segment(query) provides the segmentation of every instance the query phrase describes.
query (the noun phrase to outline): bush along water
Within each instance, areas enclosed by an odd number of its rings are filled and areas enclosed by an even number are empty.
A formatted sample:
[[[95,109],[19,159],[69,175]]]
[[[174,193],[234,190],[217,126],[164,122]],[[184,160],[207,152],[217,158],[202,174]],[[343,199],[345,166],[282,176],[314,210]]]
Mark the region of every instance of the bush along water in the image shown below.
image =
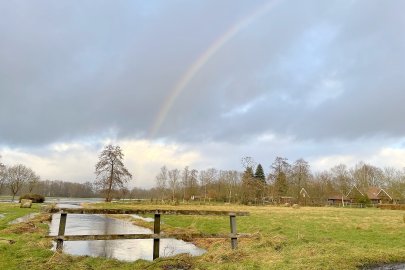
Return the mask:
[[[26,194],[25,194],[21,196],[20,195],[19,201],[20,203],[22,199],[25,199],[32,200],[33,203],[43,203],[45,201],[45,197],[42,195],[30,193]]]

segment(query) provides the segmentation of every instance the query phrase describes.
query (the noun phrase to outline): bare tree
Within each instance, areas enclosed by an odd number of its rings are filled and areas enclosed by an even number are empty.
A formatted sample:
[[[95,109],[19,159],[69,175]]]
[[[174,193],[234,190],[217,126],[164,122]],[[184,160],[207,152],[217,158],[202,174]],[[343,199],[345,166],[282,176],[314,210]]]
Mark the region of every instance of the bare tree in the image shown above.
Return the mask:
[[[6,180],[8,187],[9,187],[12,194],[12,201],[14,201],[15,195],[20,191],[22,187],[32,179],[38,179],[38,177],[33,170],[21,164],[19,164],[11,167],[6,170]]]
[[[186,192],[189,187],[190,179],[190,171],[188,166],[187,166],[183,169],[181,177],[181,181],[183,192],[183,202],[185,201],[186,197]]]
[[[180,172],[178,169],[173,169],[168,172],[169,180],[169,186],[172,192],[172,201],[176,200],[175,199],[175,194],[179,184]]]
[[[309,180],[310,176],[310,167],[308,163],[308,162],[301,158],[301,159],[296,160],[292,168],[292,176],[295,181],[295,186],[296,190],[295,191],[297,199],[299,200],[300,196],[300,191],[302,187],[306,187],[307,181]]]
[[[156,177],[156,184],[161,197],[162,201],[164,200],[165,192],[166,187],[168,179],[168,171],[166,166],[162,166],[159,173]]]
[[[200,177],[199,175],[201,185],[204,189],[204,202],[206,201],[208,194],[208,188],[211,183],[214,182],[217,176],[218,171],[214,168],[209,168],[211,169],[200,171]]]
[[[237,185],[240,181],[240,173],[236,172],[238,171],[234,171],[228,170],[230,171],[221,171],[221,173],[220,173],[225,183],[227,191],[228,202],[231,203],[233,196],[235,197],[234,190],[235,190]]]
[[[33,189],[37,186],[40,180],[41,179],[37,176],[38,177],[34,177],[27,181],[29,182],[27,182],[28,188],[28,192],[31,193],[32,193]]]
[[[241,160],[242,165],[245,169],[245,170],[249,168],[253,169],[256,165],[256,163],[252,157],[248,156],[244,157]]]
[[[123,154],[121,148],[118,146],[109,145],[104,148],[99,157],[99,160],[95,167],[96,180],[96,184],[99,188],[105,192],[106,202],[111,202],[112,196],[112,191],[118,188],[124,188],[125,183],[127,183],[133,177],[125,167],[123,163]]]
[[[372,165],[367,164],[363,162],[359,162],[351,171],[352,178],[353,178],[357,187],[363,190],[364,190],[371,186],[381,186],[384,184],[380,181],[383,179],[383,171],[379,168]]]
[[[345,164],[339,164],[331,168],[331,171],[333,179],[341,195],[345,195],[349,192],[352,185],[351,180],[350,173]]]
[[[198,171],[196,169],[192,169],[190,173],[190,196],[195,196],[197,194],[198,186]]]
[[[0,194],[2,190],[6,180],[6,166],[2,163],[0,161]],[[0,158],[1,160],[1,156],[0,154]]]

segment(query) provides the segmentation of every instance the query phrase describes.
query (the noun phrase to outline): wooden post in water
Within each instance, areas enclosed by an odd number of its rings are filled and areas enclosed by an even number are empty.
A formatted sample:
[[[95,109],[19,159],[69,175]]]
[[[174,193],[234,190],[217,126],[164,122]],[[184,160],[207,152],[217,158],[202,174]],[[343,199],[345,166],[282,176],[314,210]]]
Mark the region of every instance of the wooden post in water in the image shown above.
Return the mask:
[[[236,249],[237,247],[237,239],[236,235],[237,231],[236,224],[236,215],[233,213],[231,213],[230,215],[230,219],[231,235],[232,233],[231,240],[231,245],[232,249]],[[233,236],[235,237],[232,237]]]
[[[65,234],[66,222],[67,217],[67,213],[61,213],[60,221],[59,225],[58,236],[63,236]],[[56,250],[58,251],[62,251],[63,249],[63,239],[58,239],[57,242]]]
[[[153,260],[159,258],[160,239],[161,238],[156,238],[154,239],[153,240]],[[155,213],[154,218],[154,234],[160,235],[160,213]]]

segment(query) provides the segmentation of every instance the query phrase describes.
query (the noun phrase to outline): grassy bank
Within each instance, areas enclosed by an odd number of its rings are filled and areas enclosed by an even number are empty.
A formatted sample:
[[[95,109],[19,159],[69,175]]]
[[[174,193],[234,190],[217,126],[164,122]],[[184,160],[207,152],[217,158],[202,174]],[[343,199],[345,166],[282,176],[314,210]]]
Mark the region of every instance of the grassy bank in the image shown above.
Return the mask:
[[[254,233],[256,238],[240,240],[238,251],[232,251],[228,240],[195,240],[196,244],[208,250],[206,254],[200,257],[181,256],[174,258],[160,259],[156,262],[139,261],[132,263],[127,263],[109,259],[55,255],[50,250],[50,241],[42,237],[47,234],[46,215],[37,216],[32,224],[7,225],[8,221],[33,211],[39,211],[37,206],[33,209],[21,209],[11,204],[0,204],[0,213],[6,213],[6,217],[0,220],[0,238],[14,240],[14,244],[0,244],[0,269],[146,269],[155,269],[172,266],[195,269],[356,269],[365,265],[392,262],[405,262],[405,224],[403,218],[403,211],[398,211],[375,209],[308,208],[295,209],[280,207],[256,207],[225,205],[189,205],[171,206],[136,204],[114,204],[94,204],[93,207],[161,209],[177,209],[236,210],[251,212],[250,217],[237,217],[238,232]],[[170,230],[215,233],[229,233],[229,219],[225,217],[205,216],[162,216],[163,230]]]

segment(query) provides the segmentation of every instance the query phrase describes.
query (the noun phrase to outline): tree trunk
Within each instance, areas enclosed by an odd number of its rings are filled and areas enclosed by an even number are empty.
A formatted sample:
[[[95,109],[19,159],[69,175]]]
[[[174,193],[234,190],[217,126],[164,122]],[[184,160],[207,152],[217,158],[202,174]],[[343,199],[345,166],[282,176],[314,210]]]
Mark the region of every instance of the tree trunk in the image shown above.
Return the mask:
[[[113,176],[114,164],[113,166],[112,164],[111,169],[109,184],[109,189],[108,187],[106,202],[111,202],[111,192],[113,181]]]

